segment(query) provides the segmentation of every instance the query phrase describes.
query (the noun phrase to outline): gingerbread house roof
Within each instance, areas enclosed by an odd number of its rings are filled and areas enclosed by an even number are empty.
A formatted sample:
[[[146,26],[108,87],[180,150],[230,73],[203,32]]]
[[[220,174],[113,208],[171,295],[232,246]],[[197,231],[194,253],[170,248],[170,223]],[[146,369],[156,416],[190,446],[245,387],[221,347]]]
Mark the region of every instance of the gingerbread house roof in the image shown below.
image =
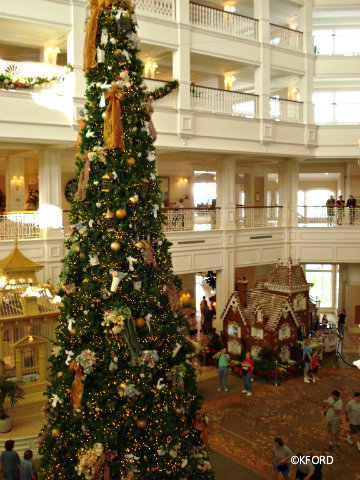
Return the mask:
[[[291,293],[297,291],[308,290],[311,286],[306,280],[305,274],[302,267],[299,263],[293,263],[291,258],[288,263],[284,264],[281,263],[277,264],[268,282],[265,284],[269,290],[276,291],[282,291],[287,293]]]

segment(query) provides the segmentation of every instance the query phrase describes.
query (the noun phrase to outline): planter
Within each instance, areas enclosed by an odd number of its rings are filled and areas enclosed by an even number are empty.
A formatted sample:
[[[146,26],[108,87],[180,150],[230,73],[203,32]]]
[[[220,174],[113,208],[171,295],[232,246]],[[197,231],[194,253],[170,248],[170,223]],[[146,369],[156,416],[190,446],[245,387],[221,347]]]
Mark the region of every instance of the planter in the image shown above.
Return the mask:
[[[25,205],[25,210],[29,210],[33,211],[38,209],[38,202],[26,202]]]
[[[0,433],[5,433],[10,431],[12,427],[11,417],[9,416],[5,417],[7,418],[1,419],[0,420]]]

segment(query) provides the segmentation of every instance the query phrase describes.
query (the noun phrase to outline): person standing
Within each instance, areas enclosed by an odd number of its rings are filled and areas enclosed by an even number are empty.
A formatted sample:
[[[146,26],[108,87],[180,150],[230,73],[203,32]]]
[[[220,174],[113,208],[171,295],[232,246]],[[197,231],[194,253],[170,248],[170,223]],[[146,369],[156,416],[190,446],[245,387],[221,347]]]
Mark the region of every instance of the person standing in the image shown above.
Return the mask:
[[[352,445],[356,442],[358,450],[360,451],[360,392],[355,392],[353,398],[347,404],[345,408],[345,413],[346,419],[350,426],[350,432],[347,437],[345,441]]]
[[[36,470],[34,465],[32,461],[33,455],[33,454],[32,450],[26,450],[24,453],[24,460],[21,461],[20,470],[20,480],[36,480],[37,478]]]
[[[251,353],[247,351],[245,358],[242,363],[242,373],[244,385],[244,389],[241,393],[247,393],[247,397],[252,395],[252,383],[251,383],[254,367],[254,363],[252,359],[251,358]]]
[[[297,469],[295,479],[304,480],[309,480],[313,477],[315,472],[315,468],[313,464],[312,463],[310,458],[307,458],[305,462],[297,465]],[[304,456],[301,452],[296,455],[298,459],[299,458]]]
[[[339,436],[340,422],[340,418],[341,412],[343,408],[343,403],[340,397],[340,393],[338,390],[334,390],[329,398],[323,403],[326,408],[324,414],[326,421],[326,429],[329,434],[329,445],[328,447],[331,452],[335,451],[336,448],[340,448]]]
[[[317,351],[316,350],[312,350],[312,352],[310,360],[310,369],[312,377],[313,382],[319,381],[319,379],[317,375],[318,371],[319,366],[320,367],[318,359]]]
[[[280,472],[285,480],[289,480],[290,464],[290,459],[293,454],[291,450],[285,445],[283,441],[279,436],[274,439],[274,446],[272,451],[273,455],[273,480],[278,480],[278,473]]]
[[[226,348],[224,348],[213,356],[214,359],[215,357],[218,361],[218,371],[219,383],[217,391],[220,392],[222,388],[223,388],[226,393],[228,390],[227,378],[228,376],[228,368],[230,360],[230,358],[227,352]]]
[[[20,476],[20,459],[16,451],[13,450],[15,442],[12,440],[7,440],[5,443],[5,451],[2,452],[0,459],[0,470],[2,473],[4,479],[9,480],[19,480]]]
[[[330,226],[332,225],[332,221],[334,216],[335,200],[332,194],[329,199],[328,199],[326,203],[328,220],[328,225]]]
[[[203,326],[205,318],[205,311],[208,307],[208,305],[205,295],[204,297],[203,295],[202,300],[200,303],[201,321],[202,329],[203,327]]]
[[[345,320],[346,316],[345,311],[343,308],[342,310],[338,317],[338,333],[340,337],[343,337],[344,335],[344,330]]]
[[[189,317],[189,332],[190,338],[195,338],[197,333],[198,333],[197,326],[197,322],[196,318],[195,313],[191,313]]]
[[[309,377],[311,356],[310,339],[306,339],[304,343],[304,350],[303,354],[304,364],[304,382],[307,383],[311,383],[311,379]]]
[[[356,199],[353,198],[353,195],[349,195],[349,199],[347,201],[346,205],[349,209],[350,223],[352,225],[354,225],[355,221],[356,211]]]
[[[344,213],[345,203],[342,196],[340,195],[338,200],[336,201],[337,215],[337,223],[338,225],[342,225]]]

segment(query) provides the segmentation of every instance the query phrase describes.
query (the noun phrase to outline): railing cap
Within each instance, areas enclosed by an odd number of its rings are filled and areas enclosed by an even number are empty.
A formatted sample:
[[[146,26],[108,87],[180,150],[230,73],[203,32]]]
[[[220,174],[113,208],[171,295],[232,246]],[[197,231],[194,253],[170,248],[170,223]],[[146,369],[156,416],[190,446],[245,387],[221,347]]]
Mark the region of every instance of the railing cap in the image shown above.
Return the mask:
[[[280,28],[293,32],[303,35],[303,32],[298,30],[292,29],[291,28],[279,25],[277,24],[271,23],[268,25],[273,26],[279,28]]]
[[[249,19],[255,22],[258,22],[259,20],[245,15],[237,14],[239,13],[230,12],[214,7],[206,5],[195,3],[197,2],[190,2],[190,5],[194,5],[209,9],[218,11],[224,14],[228,14],[233,15],[240,17]]]
[[[236,94],[246,95],[256,97],[257,97],[258,99],[259,95],[250,93],[236,91],[228,90],[212,87],[202,86],[191,83],[190,86],[191,89],[193,87],[207,89],[225,92]]]

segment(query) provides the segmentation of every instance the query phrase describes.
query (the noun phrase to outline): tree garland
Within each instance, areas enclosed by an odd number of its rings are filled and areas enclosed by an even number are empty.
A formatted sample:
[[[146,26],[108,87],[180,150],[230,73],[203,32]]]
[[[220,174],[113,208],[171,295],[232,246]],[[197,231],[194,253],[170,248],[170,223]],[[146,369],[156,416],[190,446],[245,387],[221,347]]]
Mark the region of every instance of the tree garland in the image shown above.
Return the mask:
[[[60,73],[56,74],[51,77],[42,76],[30,77],[26,77],[21,75],[13,74],[8,74],[0,73],[0,89],[11,90],[24,89],[28,89],[45,83],[49,83],[55,81],[59,81],[63,80],[66,75],[73,71],[73,67],[69,65],[65,66],[67,67],[62,67]]]
[[[146,102],[157,100],[164,97],[169,94],[174,90],[178,88],[179,84],[179,80],[173,80],[164,84],[163,86],[156,89],[150,92],[145,95]]]

